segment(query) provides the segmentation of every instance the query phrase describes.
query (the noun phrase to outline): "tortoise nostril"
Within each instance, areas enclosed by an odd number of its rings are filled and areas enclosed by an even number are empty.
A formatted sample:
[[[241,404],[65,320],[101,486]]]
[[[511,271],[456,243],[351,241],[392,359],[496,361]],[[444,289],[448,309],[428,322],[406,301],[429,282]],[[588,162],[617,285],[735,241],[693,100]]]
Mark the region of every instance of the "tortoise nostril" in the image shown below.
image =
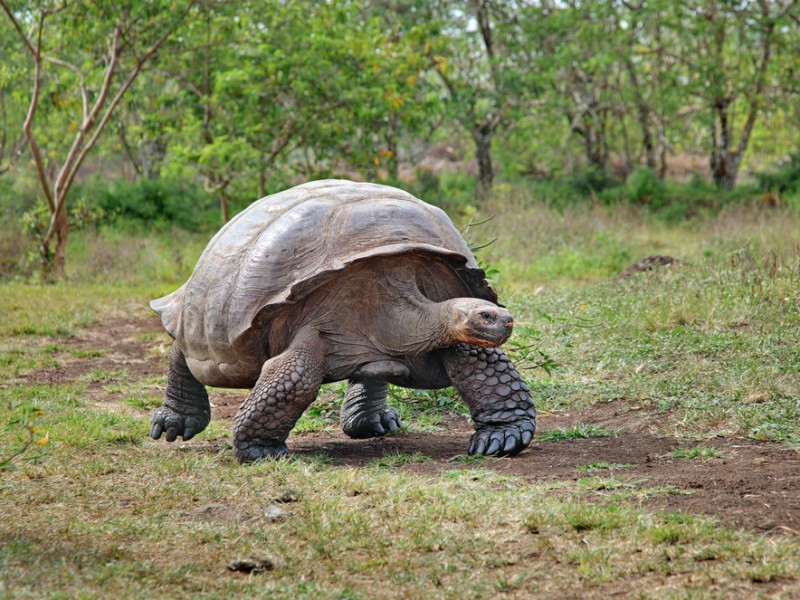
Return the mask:
[[[506,327],[513,327],[514,324],[513,317],[509,316],[505,317],[504,316],[501,320],[502,324]]]

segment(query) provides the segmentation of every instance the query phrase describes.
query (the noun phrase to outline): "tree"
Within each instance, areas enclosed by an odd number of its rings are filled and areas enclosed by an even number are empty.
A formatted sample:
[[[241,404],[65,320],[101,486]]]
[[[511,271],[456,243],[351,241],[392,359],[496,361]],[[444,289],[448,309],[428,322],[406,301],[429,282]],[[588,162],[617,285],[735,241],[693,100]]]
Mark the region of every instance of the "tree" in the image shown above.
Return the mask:
[[[766,108],[769,101],[769,94],[775,79],[782,75],[776,71],[773,58],[788,23],[789,12],[796,8],[795,0],[761,0],[732,3],[726,2],[698,2],[690,0],[679,3],[676,11],[679,16],[674,22],[673,36],[682,40],[681,56],[688,89],[702,104],[706,112],[705,120],[710,134],[711,147],[709,163],[713,180],[721,189],[732,189],[735,185],[741,163],[747,149],[755,124]]]
[[[512,107],[520,103],[525,90],[521,84],[521,67],[513,61],[514,56],[509,50],[509,40],[514,37],[510,30],[517,27],[512,6],[489,0],[472,0],[468,3],[444,1],[431,3],[430,12],[419,11],[419,19],[439,19],[442,34],[431,44],[430,55],[433,68],[446,88],[449,113],[469,134],[473,140],[478,168],[478,194],[485,197],[491,189],[494,178],[494,167],[492,161],[492,142],[497,129],[505,122]]]
[[[9,28],[0,28],[0,45],[4,50],[4,59],[0,67],[0,176],[10,171],[21,155],[25,145],[25,140],[21,125],[25,115],[23,103],[19,90],[25,79],[25,75],[16,42],[16,32]]]
[[[54,5],[45,1],[33,6],[28,4],[12,5],[10,0],[0,0],[0,4],[33,62],[30,101],[23,128],[32,155],[41,189],[49,209],[50,219],[48,228],[39,243],[45,278],[57,279],[63,276],[69,227],[67,216],[67,203],[69,192],[86,157],[97,142],[112,114],[138,75],[180,23],[194,0],[189,0],[182,11],[176,12],[162,1],[105,3],[99,5],[83,0]],[[56,141],[43,151],[35,124],[39,109],[60,112],[67,120],[64,138],[74,131],[74,137],[65,151]],[[55,158],[60,149],[66,153],[62,159]],[[49,176],[49,163],[55,175]],[[49,103],[44,100],[45,93],[49,94]]]

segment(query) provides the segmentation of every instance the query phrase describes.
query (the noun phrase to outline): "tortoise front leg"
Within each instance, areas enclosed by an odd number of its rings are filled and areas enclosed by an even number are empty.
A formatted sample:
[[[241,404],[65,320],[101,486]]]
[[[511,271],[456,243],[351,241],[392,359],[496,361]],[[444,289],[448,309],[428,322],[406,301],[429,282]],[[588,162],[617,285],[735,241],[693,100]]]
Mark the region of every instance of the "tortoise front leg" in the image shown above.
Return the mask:
[[[446,350],[443,354],[443,364],[452,383],[470,408],[476,432],[473,436],[468,450],[469,454],[504,456],[517,454],[529,445],[535,431],[536,413],[529,389],[514,365],[500,348],[483,348],[460,344]]]
[[[236,414],[233,425],[233,444],[237,458],[242,462],[252,462],[265,458],[272,458],[286,455],[288,451],[285,441],[293,427],[304,411],[315,399],[323,380],[325,365],[324,351],[317,340],[294,344],[281,354],[269,360],[263,365],[260,376],[255,386]]]
[[[388,383],[375,379],[366,379],[359,381],[348,381],[347,391],[340,412],[340,419],[342,428],[345,434],[354,439],[378,437],[385,435],[387,431],[393,433],[404,426],[396,410],[387,404]]]
[[[162,433],[166,433],[166,441],[173,442],[180,435],[185,442],[207,427],[211,417],[211,408],[205,386],[196,379],[187,366],[185,358],[177,343],[173,343],[170,358],[164,404],[154,412],[150,434],[153,439],[159,439]]]

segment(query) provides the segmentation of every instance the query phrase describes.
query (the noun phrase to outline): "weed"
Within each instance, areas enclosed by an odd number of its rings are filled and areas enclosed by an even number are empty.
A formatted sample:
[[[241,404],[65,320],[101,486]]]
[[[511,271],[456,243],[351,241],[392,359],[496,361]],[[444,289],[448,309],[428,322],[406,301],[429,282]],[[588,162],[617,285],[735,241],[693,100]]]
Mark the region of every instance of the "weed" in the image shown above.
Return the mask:
[[[131,396],[124,401],[126,405],[136,408],[149,411],[162,405],[163,399],[159,396]]]
[[[385,454],[381,457],[369,461],[368,466],[383,468],[395,468],[416,463],[427,463],[431,462],[431,458],[418,452],[410,453],[399,453],[393,453]]]
[[[74,350],[70,352],[74,357],[79,358],[97,358],[102,357],[106,355],[106,351],[101,349],[88,349],[84,350]]]
[[[684,448],[678,448],[670,453],[671,458],[690,460],[704,460],[717,458],[721,458],[722,454],[718,449],[707,446],[699,445],[694,447]]]
[[[603,461],[589,463],[578,467],[577,466],[577,470],[593,471],[606,470],[613,470],[625,468],[634,467],[634,464],[611,463]]]
[[[538,436],[539,441],[561,441],[581,439],[597,437],[613,437],[617,433],[606,428],[585,423],[579,422],[569,428],[541,432]]]

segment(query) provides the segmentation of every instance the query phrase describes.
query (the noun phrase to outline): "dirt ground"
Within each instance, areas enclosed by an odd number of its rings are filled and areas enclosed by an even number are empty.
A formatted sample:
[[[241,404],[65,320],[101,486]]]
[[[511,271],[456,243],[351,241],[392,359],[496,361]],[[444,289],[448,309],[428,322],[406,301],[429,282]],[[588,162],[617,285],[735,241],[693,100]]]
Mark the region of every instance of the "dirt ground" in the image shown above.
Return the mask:
[[[621,402],[599,404],[589,409],[539,415],[539,432],[569,427],[577,422],[592,423],[619,433],[611,437],[552,442],[534,440],[530,447],[516,457],[489,460],[474,465],[537,482],[575,481],[590,474],[577,468],[595,462],[633,465],[613,470],[612,474],[638,488],[673,488],[682,492],[656,494],[644,504],[654,509],[704,513],[717,516],[721,521],[764,533],[800,534],[800,449],[737,438],[718,438],[701,442],[718,449],[722,458],[703,460],[682,460],[668,456],[673,449],[697,445],[697,441],[657,435],[658,423],[665,416],[632,408]],[[131,310],[129,314],[105,320],[102,324],[79,331],[76,335],[58,342],[69,350],[101,349],[107,353],[96,358],[62,358],[62,365],[35,372],[10,382],[15,385],[40,383],[59,384],[87,380],[87,396],[99,403],[123,402],[125,394],[105,392],[106,381],[94,381],[91,372],[127,370],[128,381],[165,374],[170,340],[163,331],[157,318],[142,315],[140,310]],[[421,475],[432,475],[443,470],[465,468],[464,464],[453,460],[465,452],[472,429],[465,418],[451,417],[442,431],[431,433],[413,433],[372,440],[350,440],[342,432],[294,434],[287,440],[291,451],[301,454],[326,454],[339,460],[342,465],[358,467],[387,453],[420,453],[433,459],[429,462],[411,464],[402,468]],[[247,392],[243,391],[212,393],[213,418],[230,419]],[[594,473],[607,476],[608,470]]]

